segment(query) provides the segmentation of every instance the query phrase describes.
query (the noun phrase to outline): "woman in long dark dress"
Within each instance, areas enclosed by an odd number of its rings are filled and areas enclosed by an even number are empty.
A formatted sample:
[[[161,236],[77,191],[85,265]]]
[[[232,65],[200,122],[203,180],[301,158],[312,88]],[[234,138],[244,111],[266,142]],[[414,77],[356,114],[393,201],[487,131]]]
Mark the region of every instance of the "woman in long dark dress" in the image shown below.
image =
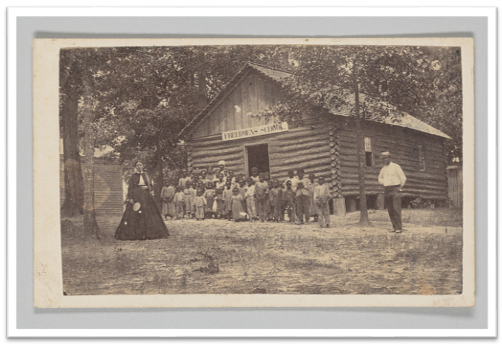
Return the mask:
[[[115,233],[115,238],[121,240],[138,240],[167,238],[169,233],[158,208],[151,194],[152,188],[151,182],[148,176],[143,170],[143,164],[140,162],[136,162],[136,171],[129,181],[128,191],[125,211],[122,219]]]

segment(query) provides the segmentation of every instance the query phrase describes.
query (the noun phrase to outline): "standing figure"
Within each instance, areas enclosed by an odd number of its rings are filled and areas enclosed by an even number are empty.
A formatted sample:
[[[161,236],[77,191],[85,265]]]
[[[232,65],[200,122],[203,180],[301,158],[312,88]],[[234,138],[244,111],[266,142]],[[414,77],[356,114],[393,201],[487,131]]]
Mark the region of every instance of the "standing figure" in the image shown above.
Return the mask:
[[[228,218],[229,222],[231,220],[232,216],[232,203],[233,189],[232,185],[231,180],[227,180],[227,182],[225,188],[223,192],[223,198],[225,202],[224,211],[224,216]]]
[[[309,209],[310,214],[314,217],[314,222],[318,222],[317,210],[314,198],[314,192],[315,188],[318,184],[315,180],[316,177],[315,174],[309,174],[309,176],[310,184],[308,189],[309,191],[310,202]]]
[[[233,219],[234,222],[237,222],[243,219],[244,210],[243,203],[244,205],[244,200],[241,194],[240,195],[240,190],[238,187],[234,187],[232,191],[233,193],[231,200],[231,212]]]
[[[220,173],[222,172],[218,173],[218,180],[215,185],[215,193],[216,211],[215,209],[216,214],[216,218],[222,218],[224,213],[225,203],[223,196],[223,192],[225,187],[224,177],[222,173]]]
[[[201,181],[204,185],[205,187],[210,180],[207,177],[207,175],[206,170],[202,170],[201,172],[199,181]]]
[[[209,165],[206,172],[206,178],[208,182],[213,182],[213,181],[215,177],[213,170]]]
[[[249,177],[248,182],[248,186],[246,190],[245,195],[247,211],[248,215],[249,215],[250,221],[254,221],[256,218],[256,213],[255,192],[255,183],[253,179]]]
[[[210,219],[214,216],[213,208],[215,197],[215,191],[213,187],[213,183],[212,182],[208,182],[207,184],[207,188],[205,192],[206,203],[207,203],[206,209],[206,213],[205,217]]]
[[[213,181],[213,185],[215,186],[216,189],[216,184],[221,181],[219,177],[221,172],[220,171],[218,167],[217,166],[214,170],[215,174],[214,173],[214,177],[212,181]]]
[[[303,224],[304,222],[304,216],[305,218],[305,222],[308,222],[310,218],[309,210],[310,200],[309,192],[304,186],[303,182],[300,181],[298,184],[296,194],[296,209],[298,218],[300,223]]]
[[[281,188],[278,180],[274,180],[273,185],[273,187],[270,193],[271,199],[271,203],[273,210],[273,218],[275,222],[279,222],[283,221],[283,218],[284,214],[282,213],[283,209],[283,189]]]
[[[185,200],[185,196],[183,192],[183,190],[181,186],[177,186],[176,188],[176,192],[174,197],[175,213],[175,217],[178,219],[182,219],[184,218]]]
[[[267,203],[268,201],[268,183],[264,179],[264,174],[260,172],[259,177],[259,181],[255,183],[255,195],[257,215],[263,223],[267,217],[268,213]]]
[[[392,223],[393,228],[392,232],[401,233],[402,231],[401,208],[401,191],[406,181],[406,177],[400,166],[392,161],[391,163],[390,153],[387,151],[380,154],[385,164],[381,170],[378,179],[379,183],[384,186],[384,190],[385,204],[387,205],[388,213]]]
[[[289,221],[291,222],[295,222],[296,207],[295,206],[296,198],[296,194],[294,190],[292,188],[292,184],[291,180],[287,180],[286,183],[286,188],[283,193],[284,203],[285,209],[288,215]]]
[[[271,180],[267,180],[268,188],[269,194],[268,192],[267,206],[268,212],[267,216],[267,220],[272,221],[274,220],[274,212],[273,197],[271,192],[273,188],[273,183]]]
[[[186,182],[190,181],[191,183],[191,178],[189,177],[188,176],[187,172],[184,168],[181,173],[181,179],[180,177],[178,185],[182,187],[183,191],[186,187]]]
[[[162,210],[161,212],[163,216],[167,219],[167,216],[174,218],[176,213],[175,211],[174,200],[175,190],[172,184],[168,181],[166,181],[165,185],[161,191]]]
[[[187,182],[185,190],[183,191],[185,196],[185,206],[186,208],[185,213],[185,217],[191,219],[194,213],[194,208],[193,206],[194,200],[196,193],[195,189],[192,188],[192,186],[191,182]]]
[[[194,203],[195,217],[197,221],[203,220],[204,218],[205,209],[207,204],[205,197],[203,196],[204,192],[202,189],[198,189],[196,193],[198,193],[197,194],[194,199]]]
[[[143,163],[138,161],[135,166],[136,171],[129,180],[128,191],[125,210],[119,225],[116,230],[115,234],[115,238],[121,240],[138,240],[168,238],[169,233],[161,214],[152,196],[152,187],[150,178],[143,170]]]
[[[245,194],[247,189],[246,182],[244,178],[243,178],[238,181],[239,187],[238,185],[239,190],[239,194],[242,196],[243,200],[243,206],[244,212],[248,213],[247,212],[246,199]]]
[[[319,223],[321,227],[329,228],[330,224],[330,220],[329,203],[330,198],[329,185],[325,181],[323,177],[319,177],[318,181],[319,185],[315,187],[314,192],[314,198],[316,203],[318,218]]]
[[[252,178],[255,183],[259,181],[259,171],[257,167],[252,167],[251,170],[251,177],[249,178]]]
[[[228,172],[225,167],[226,166],[226,162],[224,160],[220,160],[218,163],[219,172],[223,174],[225,181],[228,175]]]

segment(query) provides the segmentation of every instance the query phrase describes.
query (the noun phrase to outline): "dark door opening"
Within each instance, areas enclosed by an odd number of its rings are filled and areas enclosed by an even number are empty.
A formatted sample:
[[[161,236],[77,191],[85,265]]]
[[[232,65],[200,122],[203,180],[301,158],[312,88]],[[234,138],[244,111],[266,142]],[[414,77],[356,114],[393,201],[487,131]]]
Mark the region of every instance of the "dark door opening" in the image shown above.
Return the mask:
[[[254,167],[258,167],[259,173],[270,172],[268,146],[267,144],[262,144],[260,145],[250,146],[246,147],[247,152],[248,166],[248,175],[251,176],[251,169]]]

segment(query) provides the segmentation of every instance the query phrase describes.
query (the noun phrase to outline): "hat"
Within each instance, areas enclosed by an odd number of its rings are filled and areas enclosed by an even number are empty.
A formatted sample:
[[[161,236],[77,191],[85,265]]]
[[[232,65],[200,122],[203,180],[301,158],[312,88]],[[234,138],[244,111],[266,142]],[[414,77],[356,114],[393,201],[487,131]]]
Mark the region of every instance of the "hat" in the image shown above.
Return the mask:
[[[218,165],[222,165],[225,166],[225,164],[226,164],[224,160],[220,160],[218,163]]]
[[[386,157],[390,156],[390,152],[386,151],[384,152],[382,152],[381,155],[382,159],[384,157]]]
[[[134,203],[133,208],[134,211],[139,211],[140,207],[141,209],[141,204],[139,202],[135,202],[137,203]]]

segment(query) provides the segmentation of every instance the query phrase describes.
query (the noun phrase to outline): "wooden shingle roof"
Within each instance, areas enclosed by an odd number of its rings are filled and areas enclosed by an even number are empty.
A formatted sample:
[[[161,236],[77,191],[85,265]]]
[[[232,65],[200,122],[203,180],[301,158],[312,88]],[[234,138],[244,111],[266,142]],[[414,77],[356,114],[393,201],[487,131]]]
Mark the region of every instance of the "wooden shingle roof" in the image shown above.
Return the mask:
[[[236,83],[240,81],[241,77],[251,70],[254,70],[267,77],[277,82],[281,83],[283,87],[287,87],[288,83],[288,78],[292,77],[292,73],[283,70],[272,68],[257,64],[248,62],[231,80],[222,90],[180,133],[181,137],[196,128],[198,124],[219,101],[227,96],[229,89]],[[397,108],[390,104],[361,93],[360,95],[361,101],[377,103],[387,108],[389,116],[387,117],[370,118],[367,120],[395,126],[398,126],[441,137],[451,139],[448,135],[437,129],[414,117],[407,113],[398,110]],[[332,115],[350,116],[349,107],[341,108],[333,108],[328,110]],[[347,100],[349,104],[354,103],[354,95],[350,95]],[[340,86],[333,86],[333,90],[340,89]]]

